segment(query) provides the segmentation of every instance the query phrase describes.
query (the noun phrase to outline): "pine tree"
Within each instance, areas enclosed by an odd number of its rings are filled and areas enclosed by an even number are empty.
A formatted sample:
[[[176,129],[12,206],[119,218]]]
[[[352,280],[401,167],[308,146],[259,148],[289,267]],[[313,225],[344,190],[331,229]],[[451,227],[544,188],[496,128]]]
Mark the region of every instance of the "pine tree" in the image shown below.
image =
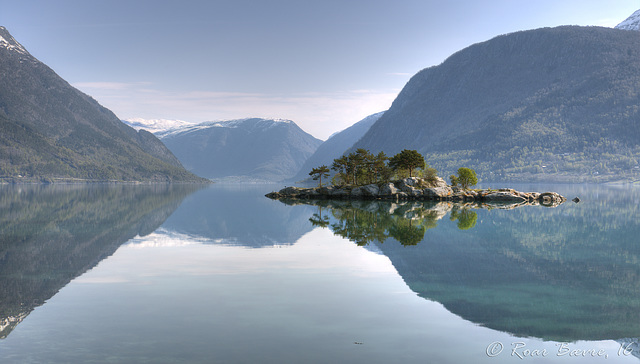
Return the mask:
[[[328,177],[330,170],[326,165],[323,165],[317,168],[313,168],[309,175],[312,176],[313,180],[319,180],[319,187],[322,187],[322,177]]]
[[[412,177],[412,171],[417,168],[425,168],[425,164],[424,157],[419,153],[415,150],[407,150],[405,149],[391,158],[389,162],[389,167],[395,171],[402,169],[407,169],[409,173],[409,177]]]

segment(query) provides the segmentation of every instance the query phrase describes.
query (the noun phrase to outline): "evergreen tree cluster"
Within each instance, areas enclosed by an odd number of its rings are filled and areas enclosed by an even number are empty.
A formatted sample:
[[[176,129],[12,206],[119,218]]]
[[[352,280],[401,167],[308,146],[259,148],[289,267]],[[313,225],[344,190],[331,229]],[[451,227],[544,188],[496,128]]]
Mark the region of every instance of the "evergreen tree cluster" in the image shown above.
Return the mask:
[[[437,177],[437,170],[429,166],[422,155],[415,150],[409,150],[405,149],[390,158],[382,151],[375,155],[365,148],[360,148],[353,152],[334,159],[330,168],[325,165],[312,169],[309,174],[315,180],[319,180],[319,186],[322,187],[322,179],[330,176],[330,169],[336,172],[332,180],[332,185],[351,185],[356,186],[390,181],[394,178],[398,179],[406,177],[421,177],[433,182]],[[464,188],[475,185],[478,181],[474,170],[467,168],[459,168],[459,176],[452,176],[452,184],[457,186],[458,182]]]
[[[336,159],[334,159],[331,169],[337,172],[332,183],[339,185],[351,184],[352,185],[361,185],[371,183],[386,181],[392,177],[392,170],[387,164],[388,158],[384,152],[381,152],[376,155],[371,154],[368,150],[361,148],[354,152]]]

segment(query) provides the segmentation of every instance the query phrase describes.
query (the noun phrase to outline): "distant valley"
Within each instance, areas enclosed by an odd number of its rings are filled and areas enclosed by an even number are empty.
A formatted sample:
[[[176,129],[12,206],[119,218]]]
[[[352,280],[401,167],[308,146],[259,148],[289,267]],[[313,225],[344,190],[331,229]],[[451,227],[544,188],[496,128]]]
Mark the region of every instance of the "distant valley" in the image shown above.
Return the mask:
[[[347,150],[357,142],[369,129],[385,112],[380,112],[371,115],[358,122],[346,129],[334,134],[317,148],[314,154],[309,157],[302,166],[296,175],[289,180],[292,182],[298,182],[310,179],[309,173],[313,168],[325,165],[330,167],[334,159],[338,158]]]
[[[371,115],[345,129],[332,135],[324,143],[302,131],[291,121],[253,118],[249,119],[209,122],[199,124],[178,120],[148,120],[140,119],[122,120],[127,124],[136,129],[148,130],[160,138],[181,161],[186,168],[197,174],[217,181],[234,182],[269,182],[304,183],[310,180],[309,172],[312,168],[322,165],[330,166],[334,159],[339,157],[359,140],[385,112],[381,112]],[[263,130],[274,128],[276,125],[281,127],[272,130],[272,136],[269,140],[264,137]]]

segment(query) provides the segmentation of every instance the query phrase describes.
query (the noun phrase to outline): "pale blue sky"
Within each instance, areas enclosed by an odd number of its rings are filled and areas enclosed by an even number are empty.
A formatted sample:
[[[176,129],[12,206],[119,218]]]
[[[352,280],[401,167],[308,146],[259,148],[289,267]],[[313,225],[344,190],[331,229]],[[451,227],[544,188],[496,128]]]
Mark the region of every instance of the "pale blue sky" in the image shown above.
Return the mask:
[[[231,0],[144,0],[0,0],[0,23],[35,56],[72,84],[95,98],[122,118],[177,119],[193,122],[246,117],[272,117],[292,119],[306,131],[322,139],[373,113],[386,109],[411,76],[423,68],[439,64],[453,53],[469,45],[511,32],[548,26],[569,25],[614,26],[640,8],[640,0],[538,0],[534,1],[498,0],[491,1],[341,0]]]

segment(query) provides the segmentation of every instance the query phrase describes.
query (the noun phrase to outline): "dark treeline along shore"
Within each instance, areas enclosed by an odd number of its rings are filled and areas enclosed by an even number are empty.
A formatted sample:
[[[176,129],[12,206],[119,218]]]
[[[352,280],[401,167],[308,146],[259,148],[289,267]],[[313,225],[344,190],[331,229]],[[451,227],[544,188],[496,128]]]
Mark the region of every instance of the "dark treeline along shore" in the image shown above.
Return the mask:
[[[567,200],[556,192],[522,192],[507,188],[499,189],[469,189],[479,182],[474,170],[463,167],[458,169],[458,174],[449,176],[451,184],[447,184],[445,180],[437,176],[437,171],[426,164],[423,156],[414,150],[404,150],[389,159],[384,152],[374,155],[365,149],[359,149],[334,160],[331,169],[336,172],[329,186],[322,186],[322,178],[330,176],[330,169],[325,165],[312,169],[309,175],[319,181],[318,188],[286,187],[277,192],[271,192],[265,196],[274,199],[292,198],[297,199],[381,199],[474,202],[494,204],[539,204],[547,206],[557,206]]]

